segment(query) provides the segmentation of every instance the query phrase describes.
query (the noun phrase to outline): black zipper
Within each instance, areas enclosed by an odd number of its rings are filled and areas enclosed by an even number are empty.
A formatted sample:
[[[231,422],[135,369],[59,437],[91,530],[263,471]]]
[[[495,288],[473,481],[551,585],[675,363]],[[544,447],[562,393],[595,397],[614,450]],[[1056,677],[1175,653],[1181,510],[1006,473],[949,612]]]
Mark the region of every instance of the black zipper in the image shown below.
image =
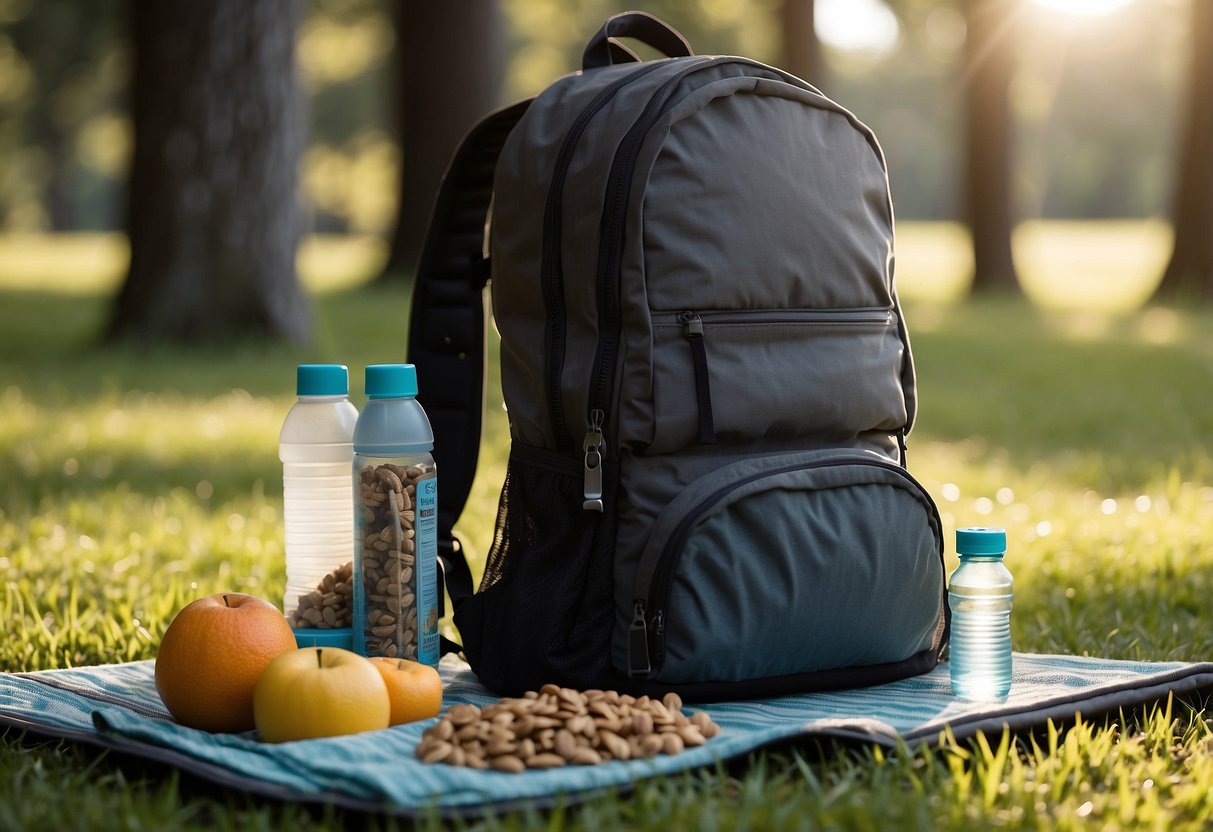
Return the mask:
[[[649,62],[619,79],[599,92],[575,119],[559,149],[554,165],[554,170],[545,205],[543,233],[543,251],[541,265],[541,285],[547,313],[547,357],[546,390],[549,414],[557,450],[568,450],[573,444],[565,422],[560,391],[560,381],[565,353],[566,313],[564,302],[561,241],[562,227],[561,209],[564,185],[575,148],[593,117],[624,87],[662,66],[662,62]]]
[[[764,324],[891,324],[895,318],[893,309],[885,307],[855,307],[853,308],[819,309],[724,310],[700,310],[696,313],[707,327]],[[653,312],[653,325],[684,324],[686,311],[673,313],[667,312]]]
[[[933,501],[924,487],[900,465],[866,458],[849,457],[815,462],[791,464],[757,472],[739,480],[729,482],[702,499],[687,511],[664,543],[646,592],[638,585],[628,637],[629,650],[628,661],[628,676],[639,677],[647,676],[662,666],[664,659],[665,611],[669,604],[674,572],[693,527],[704,511],[738,488],[763,478],[796,471],[860,465],[867,465],[893,471],[906,479],[922,496],[932,515],[938,535],[942,525]]]
[[[632,177],[639,152],[654,122],[670,108],[674,89],[687,75],[710,66],[730,64],[752,67],[764,78],[770,70],[751,61],[735,58],[717,58],[695,62],[668,80],[651,98],[620,144],[610,169],[600,228],[600,245],[598,263],[598,325],[599,337],[589,391],[586,416],[588,425],[592,424],[595,413],[611,413],[610,408],[622,322],[619,278],[624,250],[623,235]],[[606,436],[605,422],[601,434]]]

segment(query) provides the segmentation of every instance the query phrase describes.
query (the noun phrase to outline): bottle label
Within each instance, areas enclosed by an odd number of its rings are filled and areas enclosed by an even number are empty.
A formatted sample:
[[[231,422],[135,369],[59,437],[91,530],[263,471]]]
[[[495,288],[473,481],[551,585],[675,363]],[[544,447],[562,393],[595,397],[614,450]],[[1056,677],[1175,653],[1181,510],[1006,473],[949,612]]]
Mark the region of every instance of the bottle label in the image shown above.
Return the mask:
[[[418,662],[436,666],[440,657],[440,640],[438,631],[437,566],[437,476],[417,481],[417,512],[416,516],[418,583]]]
[[[438,605],[437,568],[437,482],[434,467],[405,461],[381,460],[355,455],[355,536],[357,548],[354,565],[353,608],[354,648],[363,655],[409,659],[436,666],[440,655],[437,616]]]

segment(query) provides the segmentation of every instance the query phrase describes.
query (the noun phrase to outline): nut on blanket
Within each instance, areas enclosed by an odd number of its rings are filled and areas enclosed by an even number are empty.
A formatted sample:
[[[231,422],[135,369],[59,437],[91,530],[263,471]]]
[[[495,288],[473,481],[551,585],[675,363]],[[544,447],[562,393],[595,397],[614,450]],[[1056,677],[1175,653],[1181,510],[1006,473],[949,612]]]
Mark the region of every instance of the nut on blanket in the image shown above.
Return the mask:
[[[520,773],[528,769],[556,768],[567,765],[591,765],[612,760],[644,759],[663,754],[676,754],[687,748],[702,745],[721,730],[705,711],[686,716],[679,695],[669,692],[661,700],[600,690],[579,691],[548,684],[519,698],[507,698],[481,708],[470,704],[453,705],[422,737],[415,752],[420,761]]]

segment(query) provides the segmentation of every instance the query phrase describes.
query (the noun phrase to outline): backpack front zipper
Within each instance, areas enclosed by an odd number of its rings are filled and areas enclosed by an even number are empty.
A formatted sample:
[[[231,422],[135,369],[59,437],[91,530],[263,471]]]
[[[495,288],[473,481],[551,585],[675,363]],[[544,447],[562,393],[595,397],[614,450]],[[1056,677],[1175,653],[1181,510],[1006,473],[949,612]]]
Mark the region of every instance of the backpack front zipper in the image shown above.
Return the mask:
[[[587,403],[587,432],[596,412],[609,413],[622,325],[620,276],[624,250],[624,231],[632,178],[639,153],[653,125],[674,103],[673,94],[678,85],[687,75],[709,66],[731,63],[762,70],[762,66],[743,59],[717,58],[693,62],[665,83],[651,98],[620,144],[611,165],[600,228],[600,244],[597,273],[598,279],[598,343]],[[590,478],[590,456],[586,455],[587,492]],[[585,502],[586,508],[594,508],[594,502],[587,496]]]
[[[571,126],[557,154],[545,205],[543,237],[544,242],[541,266],[541,286],[547,312],[547,345],[546,390],[550,420],[557,450],[564,450],[573,444],[564,419],[560,390],[560,379],[565,351],[566,323],[564,300],[562,254],[561,250],[563,189],[574,151],[593,117],[625,86],[644,77],[661,66],[658,61],[645,64],[601,90],[579,114]]]

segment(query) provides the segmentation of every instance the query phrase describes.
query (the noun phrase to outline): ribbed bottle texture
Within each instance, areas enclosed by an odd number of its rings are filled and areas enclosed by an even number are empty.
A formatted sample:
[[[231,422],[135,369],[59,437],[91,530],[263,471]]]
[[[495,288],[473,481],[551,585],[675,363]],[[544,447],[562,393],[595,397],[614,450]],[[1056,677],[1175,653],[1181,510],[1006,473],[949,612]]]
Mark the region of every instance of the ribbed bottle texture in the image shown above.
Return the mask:
[[[1013,578],[1003,562],[1006,547],[1004,530],[982,528],[957,530],[957,550],[961,562],[949,581],[949,603],[951,610],[950,673],[953,692],[960,697],[972,700],[1002,699],[1009,693],[1012,679],[1012,653],[1010,627],[1010,616],[1013,604]]]
[[[353,515],[350,504],[353,453],[352,436],[358,413],[348,397],[348,371],[343,365],[300,365],[296,382],[299,396],[286,417],[280,434],[279,455],[283,464],[286,583],[283,610],[294,629],[331,629],[350,628],[350,599],[334,587],[342,574],[348,584],[353,561]],[[330,600],[325,604],[321,588],[328,581]],[[332,609],[326,619],[325,607]]]

